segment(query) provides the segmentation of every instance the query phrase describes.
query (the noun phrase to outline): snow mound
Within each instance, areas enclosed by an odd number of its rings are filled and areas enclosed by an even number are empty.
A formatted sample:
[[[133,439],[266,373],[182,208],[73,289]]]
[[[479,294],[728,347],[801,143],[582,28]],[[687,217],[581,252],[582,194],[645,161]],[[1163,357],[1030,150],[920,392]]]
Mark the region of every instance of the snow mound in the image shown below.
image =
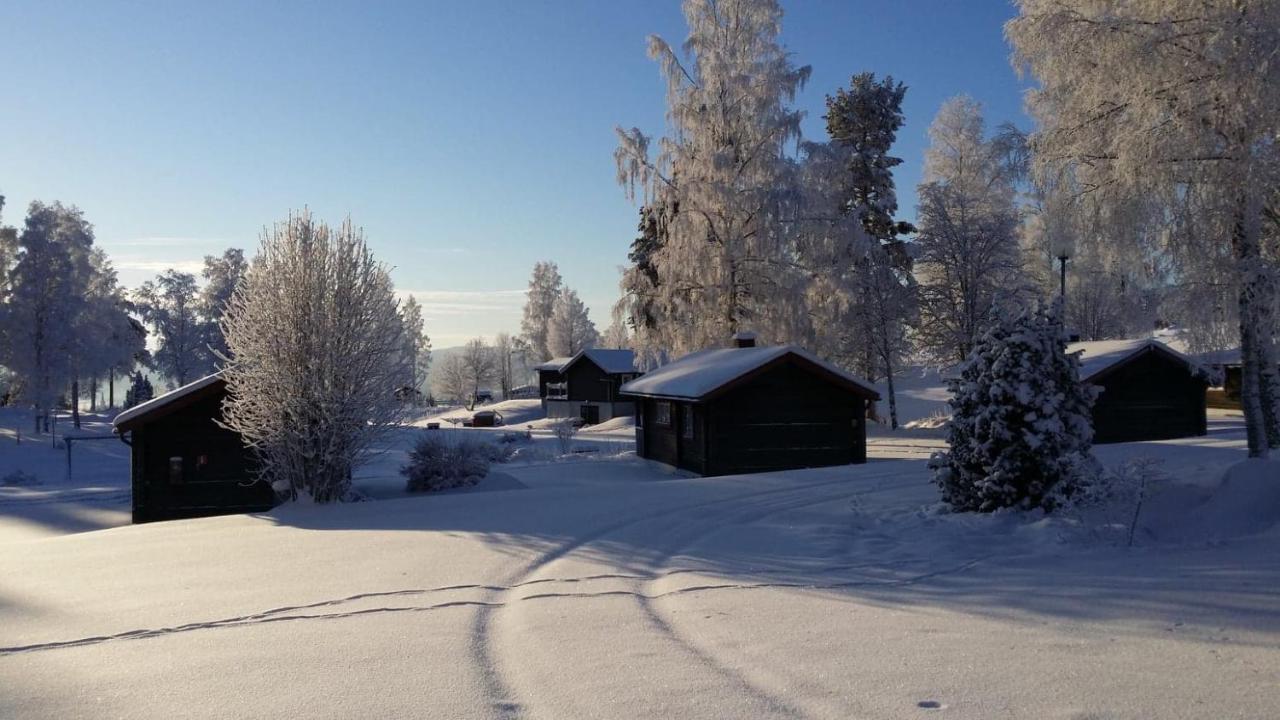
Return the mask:
[[[615,433],[621,431],[627,431],[635,429],[635,418],[632,416],[620,416],[601,423],[583,428],[579,433],[586,434],[596,434]]]
[[[1220,484],[1209,498],[1194,511],[1195,524],[1202,535],[1208,538],[1221,538],[1262,533],[1280,525],[1280,461],[1249,459],[1230,467]]]

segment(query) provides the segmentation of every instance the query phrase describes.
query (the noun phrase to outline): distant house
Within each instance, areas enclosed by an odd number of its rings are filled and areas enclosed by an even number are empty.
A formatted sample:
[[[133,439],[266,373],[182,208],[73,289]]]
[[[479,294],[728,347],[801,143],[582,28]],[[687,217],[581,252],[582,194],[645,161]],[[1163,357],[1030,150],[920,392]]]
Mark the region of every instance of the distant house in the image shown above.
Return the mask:
[[[1093,409],[1094,441],[1098,444],[1179,438],[1205,435],[1207,431],[1206,402],[1207,374],[1192,360],[1155,339],[1138,339],[1072,343],[1067,352],[1081,352],[1081,381],[1101,388]]]
[[[634,402],[619,395],[620,386],[642,374],[635,367],[635,358],[632,350],[596,348],[582,351],[569,358],[558,358],[534,367],[539,377],[539,393],[548,417],[579,418],[590,425],[621,416],[629,416],[635,413]]]
[[[880,397],[871,384],[836,367],[795,346],[755,346],[754,335],[740,334],[731,348],[705,350],[685,356],[624,385],[620,392],[637,400],[637,453],[642,456],[708,476],[861,463],[866,461],[866,417],[869,406]]]
[[[216,374],[201,379],[122,412],[113,421],[114,430],[131,449],[132,467],[132,514],[134,523],[268,510],[276,503],[274,492],[263,483],[253,482],[254,460],[239,434],[215,423],[222,417],[222,403],[227,395],[226,381]]]

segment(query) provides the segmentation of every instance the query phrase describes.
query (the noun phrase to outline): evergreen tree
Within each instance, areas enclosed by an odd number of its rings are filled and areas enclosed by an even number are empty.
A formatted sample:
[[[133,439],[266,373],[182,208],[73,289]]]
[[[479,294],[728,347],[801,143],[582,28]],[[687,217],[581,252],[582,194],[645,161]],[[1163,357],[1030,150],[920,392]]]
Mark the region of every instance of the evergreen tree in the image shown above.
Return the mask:
[[[125,403],[125,407],[129,408],[148,401],[154,397],[154,390],[149,380],[145,378],[141,371],[136,371],[132,377],[131,385],[126,392]]]
[[[956,377],[949,381],[953,414],[948,429],[949,451],[936,453],[929,463],[944,500],[956,510],[989,512],[1001,508],[1040,508],[1050,511],[1097,475],[1100,468],[1090,451],[1092,437],[1091,408],[1096,390],[1080,383],[1078,357],[1067,353],[1059,306],[1048,310],[1042,307],[998,318],[976,344]]]
[[[421,306],[411,294],[401,307],[400,312],[402,322],[404,326],[404,353],[406,360],[406,376],[403,385],[416,391],[411,399],[417,398],[427,377],[431,356],[431,344],[429,336],[425,332]]]

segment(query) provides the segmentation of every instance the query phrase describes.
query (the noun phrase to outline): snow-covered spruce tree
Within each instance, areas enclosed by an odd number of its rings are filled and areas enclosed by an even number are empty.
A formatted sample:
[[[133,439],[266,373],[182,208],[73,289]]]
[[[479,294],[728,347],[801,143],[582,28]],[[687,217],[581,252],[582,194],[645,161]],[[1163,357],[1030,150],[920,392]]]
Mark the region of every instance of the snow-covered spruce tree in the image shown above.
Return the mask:
[[[1080,383],[1078,356],[1066,354],[1066,338],[1060,319],[1060,308],[1047,309],[1040,307],[998,317],[980,339],[949,385],[953,413],[948,430],[949,451],[936,453],[929,462],[944,501],[957,510],[987,512],[1002,508],[1040,508],[1050,511],[1097,475],[1100,467],[1090,452],[1092,433],[1091,408],[1096,391]]]
[[[548,347],[553,357],[570,357],[582,350],[595,347],[599,340],[598,333],[585,305],[572,289],[564,288],[556,302],[548,328]]]
[[[223,369],[230,394],[223,408],[226,425],[244,437],[259,461],[259,475],[284,499],[309,497],[320,503],[342,500],[349,491],[353,470],[363,461],[378,438],[398,422],[401,405],[395,397],[396,383],[404,378],[403,330],[392,283],[385,267],[375,260],[362,235],[348,220],[335,229],[315,220],[306,210],[264,232],[260,249],[227,306],[222,325],[231,360]]]
[[[650,155],[651,139],[638,129],[618,130],[619,146],[615,153],[619,181],[633,198],[639,185],[645,205],[662,207],[669,216],[663,241],[649,259],[656,276],[649,310],[656,314],[653,329],[636,335],[642,353],[661,349],[679,354],[725,343],[733,333],[743,328],[758,331],[766,341],[796,340],[806,329],[803,298],[807,275],[797,269],[786,223],[795,193],[794,163],[784,154],[785,145],[799,138],[802,113],[788,106],[810,75],[808,66],[797,68],[779,42],[782,12],[777,0],[685,0],[683,7],[689,28],[683,60],[667,42],[656,36],[649,37],[649,55],[659,63],[667,84],[667,115],[671,134],[659,140],[656,157]]]
[[[1118,3],[1101,0],[1017,0],[1019,14],[1005,26],[1014,48],[1014,66],[1035,76],[1039,86],[1029,94],[1029,105],[1040,127],[1033,137],[1034,160],[1041,174],[1054,177],[1070,172],[1086,191],[1107,198],[1147,198],[1163,201],[1172,217],[1190,200],[1215,231],[1187,238],[1182,250],[1193,258],[1227,249],[1233,260],[1244,373],[1242,395],[1250,456],[1266,457],[1269,447],[1280,447],[1280,375],[1274,331],[1275,270],[1264,254],[1265,225],[1280,214],[1276,189],[1280,184],[1280,113],[1280,4],[1274,2],[1153,0]]]
[[[179,387],[213,372],[216,360],[209,347],[211,332],[207,319],[202,314],[196,279],[192,274],[170,269],[158,276],[155,281],[148,281],[135,291],[135,301],[141,315],[150,326],[157,339],[154,361],[157,369]]]
[[[1015,183],[1018,173],[1017,135],[1010,128],[988,139],[980,106],[970,98],[962,96],[945,102],[929,130],[931,144],[926,153],[925,180],[919,187],[919,235],[916,242],[919,253],[915,266],[920,290],[921,312],[918,340],[923,350],[939,362],[949,363],[964,360],[983,331],[993,308],[1002,298],[1007,299],[1024,287],[1018,241],[1019,214],[1015,202]]]
[[[530,282],[523,313],[521,332],[529,347],[529,351],[535,363],[541,363],[552,357],[547,341],[548,327],[554,307],[562,287],[562,279],[555,262],[543,261],[535,264]]]

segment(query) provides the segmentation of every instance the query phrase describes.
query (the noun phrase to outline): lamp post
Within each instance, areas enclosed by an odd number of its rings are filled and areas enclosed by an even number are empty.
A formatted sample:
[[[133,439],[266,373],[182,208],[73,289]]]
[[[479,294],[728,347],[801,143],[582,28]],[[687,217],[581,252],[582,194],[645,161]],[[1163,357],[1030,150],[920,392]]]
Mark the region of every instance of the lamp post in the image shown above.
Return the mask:
[[[1053,255],[1059,262],[1060,286],[1060,297],[1065,307],[1066,273],[1067,260],[1073,255],[1075,241],[1070,233],[1062,232],[1055,235],[1050,249]]]

